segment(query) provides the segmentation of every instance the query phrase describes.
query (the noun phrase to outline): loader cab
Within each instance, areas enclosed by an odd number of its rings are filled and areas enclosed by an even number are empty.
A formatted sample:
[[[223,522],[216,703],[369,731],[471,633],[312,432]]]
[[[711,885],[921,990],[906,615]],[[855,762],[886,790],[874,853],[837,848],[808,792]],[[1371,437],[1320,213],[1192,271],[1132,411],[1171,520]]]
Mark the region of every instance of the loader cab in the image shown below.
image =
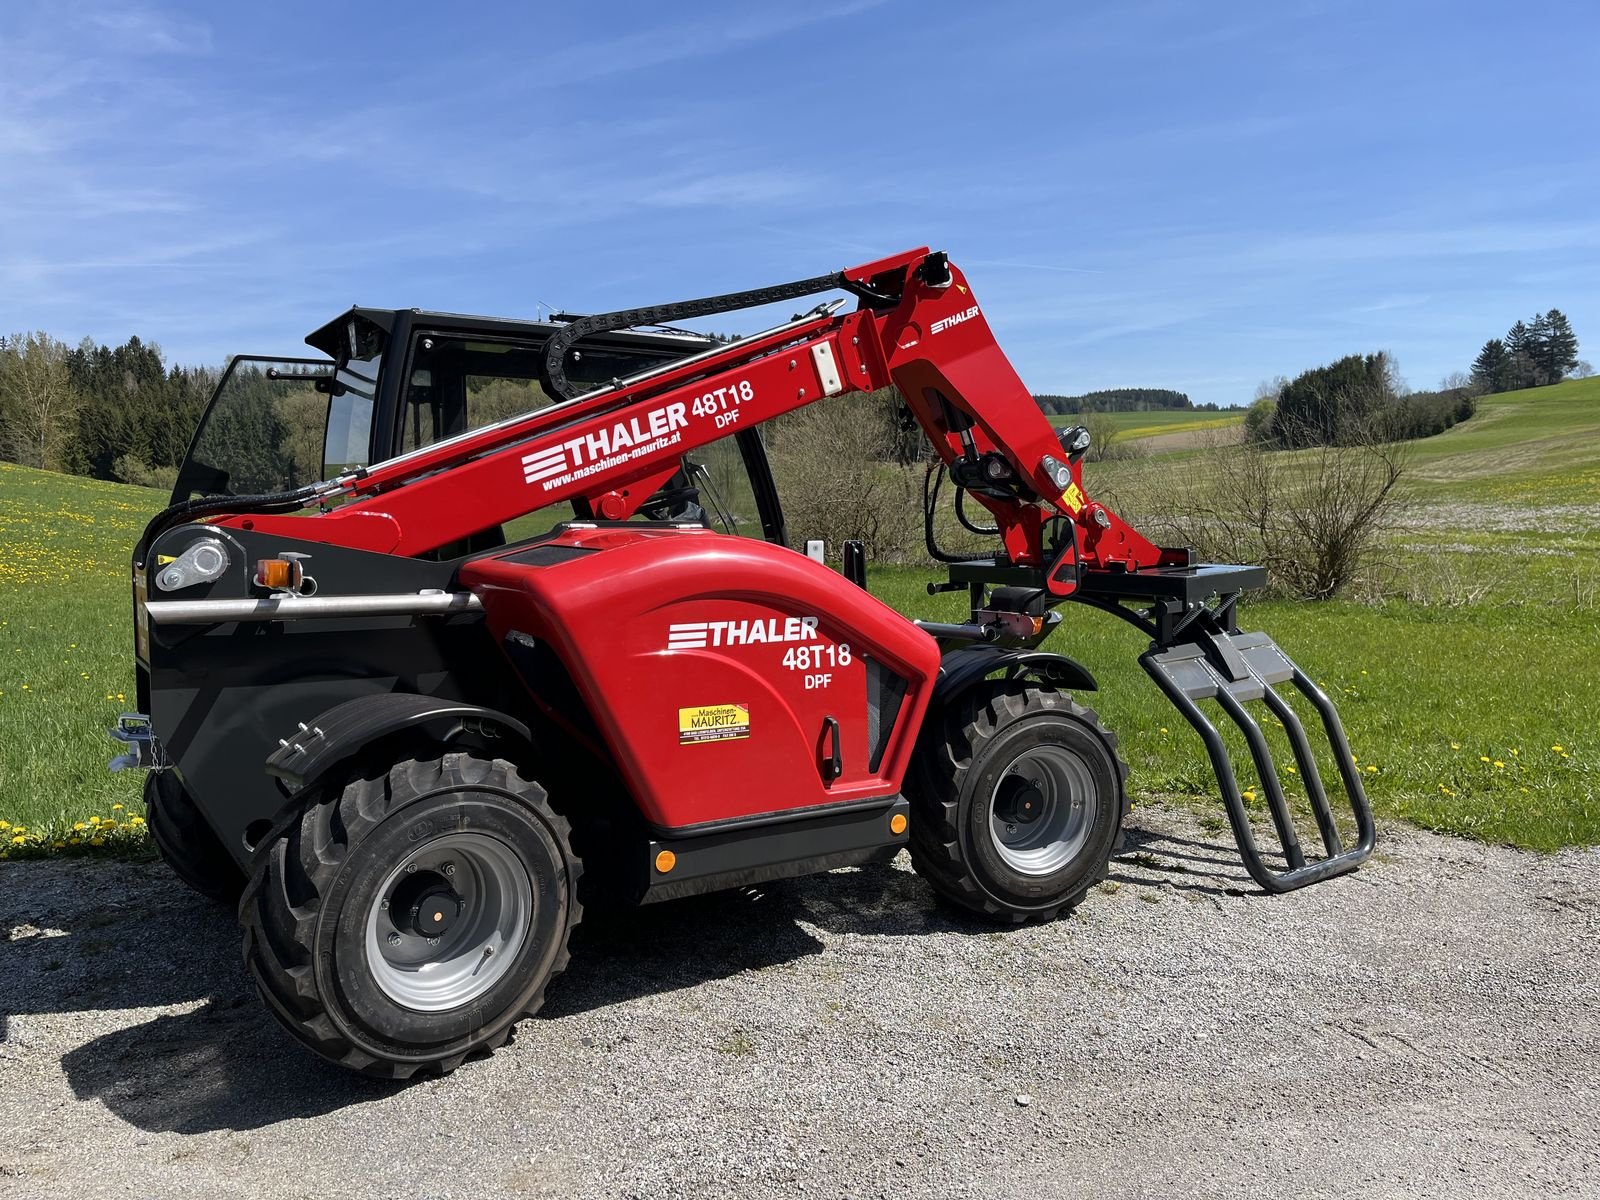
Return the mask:
[[[172,504],[204,496],[260,496],[289,491],[551,404],[538,379],[546,340],[561,324],[420,311],[352,308],[305,339],[322,357],[249,356],[231,359],[202,418],[174,487]],[[758,429],[749,429],[685,456],[682,470],[641,512],[640,519],[700,521],[721,531],[782,543],[786,531]],[[571,350],[566,372],[575,383],[597,385],[704,351],[710,340],[680,332],[640,333],[599,334]],[[542,511],[479,532],[441,555],[451,557],[535,536],[557,520],[591,517],[579,507]]]

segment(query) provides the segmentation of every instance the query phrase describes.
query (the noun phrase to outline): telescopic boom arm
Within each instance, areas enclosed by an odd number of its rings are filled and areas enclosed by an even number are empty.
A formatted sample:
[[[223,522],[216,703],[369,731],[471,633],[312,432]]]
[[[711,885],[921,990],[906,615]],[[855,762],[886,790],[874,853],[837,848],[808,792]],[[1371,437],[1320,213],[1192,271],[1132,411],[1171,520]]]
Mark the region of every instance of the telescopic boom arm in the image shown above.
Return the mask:
[[[561,351],[588,332],[742,308],[843,287],[861,299],[857,310],[837,315],[838,300],[763,333],[339,477],[323,488],[321,501],[346,501],[315,516],[253,515],[256,530],[402,555],[418,555],[551,504],[576,501],[602,519],[626,520],[678,471],[684,453],[803,406],[845,394],[895,385],[955,480],[992,513],[1011,564],[1047,570],[1047,587],[1059,599],[1076,590],[1080,568],[1134,572],[1179,562],[1085,493],[1081,475],[1081,448],[1053,429],[1001,350],[962,272],[943,255],[921,248],[798,284],[584,319],[556,335],[544,382],[553,396],[566,395]],[[1057,516],[1070,522],[1071,538],[1056,529],[1052,546],[1046,544],[1046,523]]]

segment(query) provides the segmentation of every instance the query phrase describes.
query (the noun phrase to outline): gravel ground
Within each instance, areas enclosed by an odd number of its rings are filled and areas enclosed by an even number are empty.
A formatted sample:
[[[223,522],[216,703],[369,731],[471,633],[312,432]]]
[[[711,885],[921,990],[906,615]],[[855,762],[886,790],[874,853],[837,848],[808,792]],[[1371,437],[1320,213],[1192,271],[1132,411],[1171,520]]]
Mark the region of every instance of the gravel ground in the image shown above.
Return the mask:
[[[1277,899],[1254,892],[1230,855],[1184,816],[1140,809],[1129,850],[1072,919],[1000,933],[941,910],[904,863],[667,905],[590,923],[543,1016],[523,1024],[513,1045],[442,1080],[379,1086],[324,1065],[289,1042],[260,1008],[238,962],[236,926],[154,866],[57,863],[0,866],[0,1137],[0,1194],[7,1197],[188,1196],[1113,1196],[1314,1195],[1495,1196],[1600,1194],[1600,974],[1593,948],[1600,917],[1600,852],[1539,857],[1395,828],[1360,874]]]

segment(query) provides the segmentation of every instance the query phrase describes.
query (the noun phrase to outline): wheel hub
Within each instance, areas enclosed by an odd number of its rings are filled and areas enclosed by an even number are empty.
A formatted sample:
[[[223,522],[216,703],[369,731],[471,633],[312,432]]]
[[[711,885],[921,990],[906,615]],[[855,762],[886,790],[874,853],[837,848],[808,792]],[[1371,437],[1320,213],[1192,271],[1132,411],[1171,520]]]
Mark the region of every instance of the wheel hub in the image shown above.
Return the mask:
[[[426,938],[436,938],[446,933],[461,914],[464,905],[461,897],[442,876],[430,871],[407,875],[395,888],[389,900],[389,917],[398,931]]]
[[[1045,810],[1045,799],[1038,785],[1030,779],[1012,775],[1003,779],[995,799],[995,817],[1004,824],[1017,827],[1030,825],[1039,820]]]

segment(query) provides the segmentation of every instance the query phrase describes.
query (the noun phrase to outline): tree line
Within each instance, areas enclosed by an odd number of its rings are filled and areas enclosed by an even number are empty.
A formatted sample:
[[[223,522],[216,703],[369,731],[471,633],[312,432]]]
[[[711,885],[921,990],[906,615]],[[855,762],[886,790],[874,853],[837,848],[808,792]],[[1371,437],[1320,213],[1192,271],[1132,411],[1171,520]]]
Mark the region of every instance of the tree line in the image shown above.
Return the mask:
[[[74,348],[42,331],[0,338],[0,458],[29,466],[156,487],[170,487],[206,404],[221,374],[218,369],[167,365],[158,346],[134,336],[115,348],[86,339]]]
[[[1075,395],[1039,394],[1034,397],[1047,415],[1074,415],[1092,412],[1137,412],[1163,410],[1197,410],[1186,394],[1175,390],[1155,388],[1119,388],[1099,390]],[[1203,404],[1198,410],[1217,411],[1216,404]]]
[[[1407,440],[1435,435],[1476,414],[1475,392],[1469,387],[1445,387],[1433,392],[1407,391],[1391,355],[1381,352],[1345,356],[1333,363],[1306,370],[1292,380],[1281,378],[1262,386],[1244,419],[1247,440],[1290,448],[1357,445],[1377,441]]]
[[[1592,373],[1592,369],[1578,357],[1578,341],[1568,319],[1559,309],[1533,315],[1531,322],[1516,321],[1502,338],[1492,338],[1486,342],[1473,362],[1470,375],[1471,382],[1483,393],[1497,393],[1553,384],[1575,374],[1581,377]]]

